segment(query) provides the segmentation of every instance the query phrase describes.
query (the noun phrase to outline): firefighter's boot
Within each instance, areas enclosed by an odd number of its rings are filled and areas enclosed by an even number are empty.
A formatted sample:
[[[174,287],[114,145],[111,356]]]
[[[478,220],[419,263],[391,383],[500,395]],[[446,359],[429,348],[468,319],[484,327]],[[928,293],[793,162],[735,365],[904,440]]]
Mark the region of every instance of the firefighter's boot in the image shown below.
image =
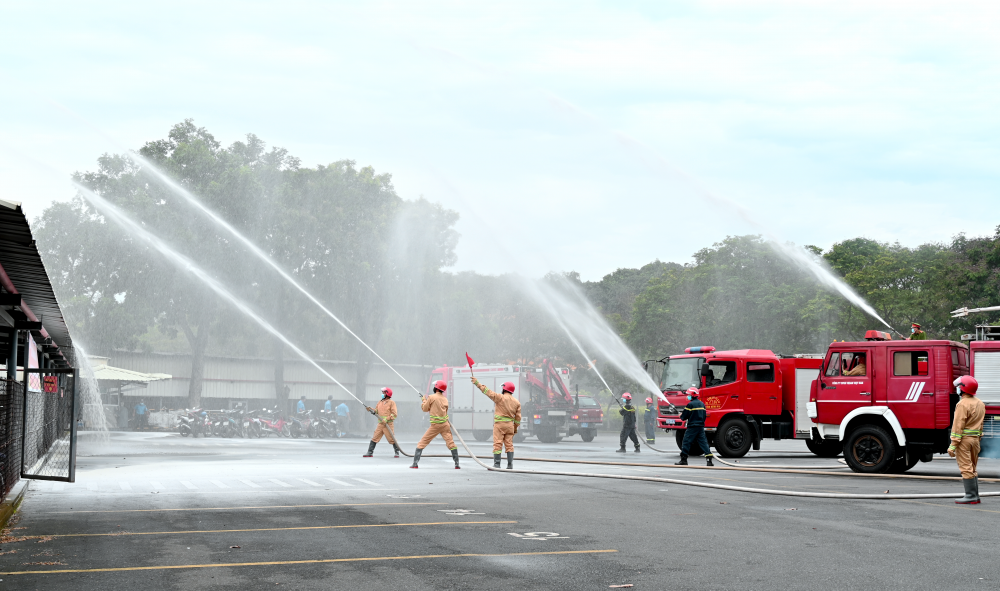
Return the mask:
[[[712,456],[706,456],[706,461],[707,459],[706,465],[710,467],[714,467]]]
[[[636,453],[640,453],[641,451],[641,449],[639,445],[635,445],[634,452]]]
[[[501,456],[500,452],[497,452],[493,454],[494,459],[494,463],[493,467],[496,469],[500,469],[501,467]]]
[[[980,498],[978,492],[978,485],[977,478],[973,478],[971,479],[963,479],[963,483],[965,491],[965,494],[962,498],[955,501],[956,504],[980,504]]]
[[[620,448],[621,449],[616,450],[617,453],[626,453],[626,449],[624,444],[622,444]]]
[[[514,452],[507,452],[507,469],[513,469]]]
[[[688,465],[688,455],[683,453],[681,453],[681,457],[679,461],[680,462],[675,463],[675,465],[684,465],[684,466]]]
[[[459,463],[458,448],[450,450],[455,463],[455,469],[460,469]]]
[[[422,448],[417,448],[414,453],[413,462],[410,468],[414,469],[418,469],[418,463],[420,459],[422,454]]]
[[[367,453],[362,457],[373,457],[373,455],[374,449],[377,443],[373,440],[371,441],[370,442],[369,447]]]
[[[395,454],[394,457],[399,459],[401,451],[397,443],[393,442],[393,446]]]

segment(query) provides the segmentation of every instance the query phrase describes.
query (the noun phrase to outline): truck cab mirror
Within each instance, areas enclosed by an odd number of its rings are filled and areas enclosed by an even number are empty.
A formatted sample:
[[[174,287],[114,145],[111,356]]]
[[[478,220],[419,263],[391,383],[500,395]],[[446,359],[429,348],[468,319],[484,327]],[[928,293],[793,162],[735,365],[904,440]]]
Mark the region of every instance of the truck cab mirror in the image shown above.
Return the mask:
[[[706,378],[712,376],[713,372],[712,372],[708,363],[707,362],[702,364],[700,371],[700,376]]]

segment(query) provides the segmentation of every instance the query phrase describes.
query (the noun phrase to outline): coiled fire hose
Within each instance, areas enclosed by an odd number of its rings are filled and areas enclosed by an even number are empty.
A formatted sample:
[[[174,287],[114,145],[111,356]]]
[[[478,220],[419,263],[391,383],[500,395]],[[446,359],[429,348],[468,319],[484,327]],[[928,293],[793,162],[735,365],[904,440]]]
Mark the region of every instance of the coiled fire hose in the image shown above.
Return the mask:
[[[700,482],[658,477],[553,471],[513,469],[498,469],[484,463],[475,455],[453,424],[448,420],[454,434],[465,449],[469,457],[482,467],[492,472],[614,479],[653,482],[768,495],[814,498],[869,500],[899,500],[916,499],[959,498],[964,495],[958,493],[870,494],[844,493],[828,493],[766,489]],[[848,476],[942,480],[958,480],[958,477],[941,477],[892,474],[868,474],[851,472],[835,474],[841,476]],[[621,463],[533,458],[519,458],[520,461],[536,461],[612,465],[630,465],[665,468],[673,467],[655,464]],[[798,470],[743,468],[715,468],[690,466],[695,469],[753,471],[834,475],[826,472],[817,472]],[[1000,492],[979,493],[980,497],[1000,496]],[[450,458],[453,456],[440,454],[431,454],[423,457],[435,457]],[[979,479],[983,481],[996,482],[1000,479]],[[394,432],[390,425],[389,430],[398,445]],[[402,451],[407,458],[413,455]]]

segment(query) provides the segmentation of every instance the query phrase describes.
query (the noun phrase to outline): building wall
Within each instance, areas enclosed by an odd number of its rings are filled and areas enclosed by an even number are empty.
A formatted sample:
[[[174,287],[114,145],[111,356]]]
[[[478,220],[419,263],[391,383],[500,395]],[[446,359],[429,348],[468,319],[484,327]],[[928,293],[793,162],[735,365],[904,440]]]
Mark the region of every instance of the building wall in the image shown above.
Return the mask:
[[[216,357],[206,357],[202,398],[241,400],[274,400],[273,361],[268,359]],[[167,398],[187,398],[190,381],[191,356],[186,354],[115,352],[111,358],[110,365],[139,372],[171,374],[172,379],[150,383],[148,388],[124,392],[126,397]],[[324,400],[331,395],[335,401],[348,401],[354,399],[313,366],[303,361],[286,359],[284,372],[285,382],[290,389],[290,400],[305,396],[310,400]],[[381,397],[381,388],[387,386],[399,393],[409,390],[408,385],[387,367],[379,363],[373,364],[369,373],[367,386],[363,396],[355,391],[355,361],[318,361],[321,367],[366,402],[376,403]],[[408,365],[395,365],[395,369],[422,392],[425,388],[432,366]]]

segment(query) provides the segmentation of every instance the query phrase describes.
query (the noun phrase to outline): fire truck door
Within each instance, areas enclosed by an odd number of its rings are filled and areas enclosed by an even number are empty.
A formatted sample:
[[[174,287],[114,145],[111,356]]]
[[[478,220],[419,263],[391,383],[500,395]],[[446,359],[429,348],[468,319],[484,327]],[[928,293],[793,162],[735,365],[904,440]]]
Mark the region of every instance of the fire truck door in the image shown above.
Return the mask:
[[[832,352],[825,363],[826,370],[820,382],[820,391],[817,404],[821,406],[822,423],[839,424],[848,413],[857,408],[872,405],[872,397],[870,351],[865,349]]]
[[[931,429],[935,427],[935,394],[933,386],[933,364],[930,359],[930,350],[909,350],[905,351],[891,350],[891,370],[887,377],[886,402],[879,400],[878,404],[886,403],[905,428]]]

